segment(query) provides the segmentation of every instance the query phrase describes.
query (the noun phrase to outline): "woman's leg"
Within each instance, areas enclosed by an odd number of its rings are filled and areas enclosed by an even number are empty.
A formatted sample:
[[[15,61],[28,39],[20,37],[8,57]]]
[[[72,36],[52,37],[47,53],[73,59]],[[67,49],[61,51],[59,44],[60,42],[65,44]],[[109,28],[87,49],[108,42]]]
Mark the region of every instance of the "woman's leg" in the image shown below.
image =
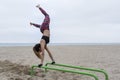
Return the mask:
[[[39,10],[46,16],[49,16],[46,12],[45,10],[40,7],[39,6]]]
[[[39,6],[39,10],[44,14],[45,18],[43,22],[44,23],[45,23],[49,24],[50,23],[50,19],[48,14],[47,14],[45,10],[44,10],[40,7]]]

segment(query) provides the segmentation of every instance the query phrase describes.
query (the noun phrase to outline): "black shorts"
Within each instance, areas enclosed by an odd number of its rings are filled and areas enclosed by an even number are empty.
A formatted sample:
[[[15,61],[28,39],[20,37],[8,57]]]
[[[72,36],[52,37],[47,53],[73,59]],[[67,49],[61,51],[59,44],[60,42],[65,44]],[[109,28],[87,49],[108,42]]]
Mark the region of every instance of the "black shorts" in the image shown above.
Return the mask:
[[[50,43],[49,42],[49,37],[47,36],[42,36],[41,40],[42,39],[45,40],[46,44]]]

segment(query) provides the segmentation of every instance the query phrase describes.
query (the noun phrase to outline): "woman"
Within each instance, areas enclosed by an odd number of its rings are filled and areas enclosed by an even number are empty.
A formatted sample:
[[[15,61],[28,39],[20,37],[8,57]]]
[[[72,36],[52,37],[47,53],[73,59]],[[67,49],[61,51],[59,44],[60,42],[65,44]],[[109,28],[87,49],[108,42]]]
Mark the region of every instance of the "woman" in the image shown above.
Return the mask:
[[[50,34],[49,23],[50,25],[50,20],[49,16],[46,12],[46,11],[43,10],[40,6],[40,5],[35,6],[44,14],[45,18],[42,24],[41,25],[30,22],[30,25],[32,25],[40,29],[40,30],[43,35],[40,41],[40,44],[36,44],[33,49],[34,53],[38,56],[37,57],[41,59],[41,63],[37,66],[41,67],[43,65],[44,57],[44,49],[45,51],[45,48],[48,53],[52,61],[52,64],[56,63],[55,62],[50,51],[47,46],[48,42],[49,43]],[[37,47],[36,48],[36,46],[37,46]]]

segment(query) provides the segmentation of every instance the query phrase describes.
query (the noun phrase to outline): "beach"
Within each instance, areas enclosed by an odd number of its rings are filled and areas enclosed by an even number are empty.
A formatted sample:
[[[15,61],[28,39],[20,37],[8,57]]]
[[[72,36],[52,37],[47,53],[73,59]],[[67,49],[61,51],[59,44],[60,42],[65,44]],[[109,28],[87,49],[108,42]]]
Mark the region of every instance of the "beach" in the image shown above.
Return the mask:
[[[48,46],[51,51],[56,62],[57,63],[62,64],[66,64],[70,65],[87,67],[92,68],[104,69],[108,74],[109,76],[109,80],[120,80],[120,62],[120,45],[48,45]],[[0,50],[0,80],[93,80],[95,79],[88,76],[78,74],[62,72],[58,71],[54,71],[50,70],[46,73],[45,74],[44,69],[36,69],[36,73],[34,77],[31,77],[29,72],[32,65],[37,65],[41,62],[40,61],[35,55],[32,50],[32,47],[34,46],[8,46],[2,47],[1,45]],[[46,51],[45,53],[45,57],[44,64],[51,61]],[[99,73],[94,73],[98,75],[99,79],[100,80],[104,80],[104,75]]]

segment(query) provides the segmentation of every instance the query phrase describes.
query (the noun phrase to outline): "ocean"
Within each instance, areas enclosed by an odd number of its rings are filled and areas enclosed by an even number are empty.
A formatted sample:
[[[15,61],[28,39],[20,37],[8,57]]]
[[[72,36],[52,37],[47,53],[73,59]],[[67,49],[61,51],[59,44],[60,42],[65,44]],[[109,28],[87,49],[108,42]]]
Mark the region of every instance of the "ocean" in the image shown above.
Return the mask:
[[[120,45],[120,43],[49,43],[51,44],[47,44],[50,45]],[[5,46],[33,46],[37,43],[0,43],[0,47]]]

